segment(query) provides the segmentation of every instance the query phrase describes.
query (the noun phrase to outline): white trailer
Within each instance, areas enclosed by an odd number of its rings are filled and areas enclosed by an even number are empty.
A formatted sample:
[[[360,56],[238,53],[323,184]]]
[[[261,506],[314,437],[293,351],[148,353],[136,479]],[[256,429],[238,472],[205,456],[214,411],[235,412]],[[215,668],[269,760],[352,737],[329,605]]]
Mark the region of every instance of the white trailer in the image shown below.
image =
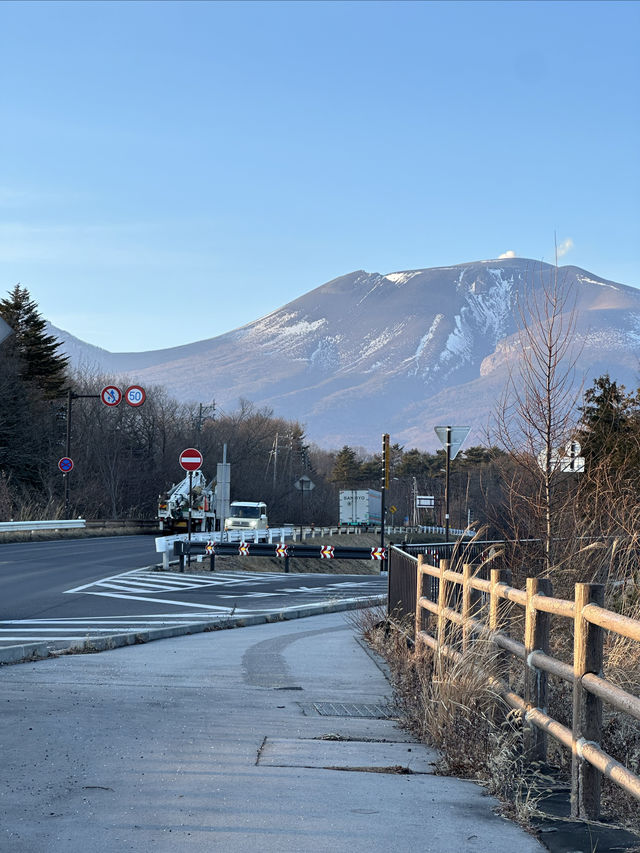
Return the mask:
[[[381,524],[381,492],[376,490],[368,489],[359,490],[351,489],[340,490],[339,497],[339,525],[353,527],[357,526],[364,527],[376,526]]]

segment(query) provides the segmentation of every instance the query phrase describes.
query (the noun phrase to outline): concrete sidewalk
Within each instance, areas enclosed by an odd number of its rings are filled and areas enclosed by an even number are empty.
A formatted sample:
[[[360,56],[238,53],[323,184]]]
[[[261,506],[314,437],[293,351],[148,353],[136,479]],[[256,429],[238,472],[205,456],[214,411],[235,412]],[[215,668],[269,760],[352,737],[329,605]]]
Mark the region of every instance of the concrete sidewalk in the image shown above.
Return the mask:
[[[537,853],[544,849],[533,837],[493,813],[498,804],[473,783],[432,775],[434,753],[399,730],[392,720],[382,718],[392,691],[374,657],[359,643],[345,613],[337,613],[293,621],[191,635],[89,655],[74,655],[1,668],[3,724],[0,730],[0,850],[9,853],[119,853],[126,851],[165,853],[224,851],[328,851],[383,851]]]

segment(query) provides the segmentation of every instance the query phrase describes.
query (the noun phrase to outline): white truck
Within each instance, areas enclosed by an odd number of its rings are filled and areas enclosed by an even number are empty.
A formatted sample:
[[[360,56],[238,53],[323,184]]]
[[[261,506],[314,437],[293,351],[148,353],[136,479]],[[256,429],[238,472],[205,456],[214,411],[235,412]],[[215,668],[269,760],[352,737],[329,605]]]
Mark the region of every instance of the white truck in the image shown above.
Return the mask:
[[[267,508],[265,502],[253,502],[235,501],[230,504],[230,514],[225,520],[225,530],[268,530]]]
[[[189,514],[189,474],[182,481],[172,486],[167,493],[159,496],[158,507],[158,514],[159,526],[161,530],[175,531],[187,531]],[[207,484],[203,472],[199,470],[192,473],[192,495],[191,526],[192,532],[206,532],[215,530],[215,488],[213,482]]]
[[[353,489],[344,489],[339,492],[339,523],[341,527],[373,527],[381,524],[381,492],[370,489],[357,490]]]

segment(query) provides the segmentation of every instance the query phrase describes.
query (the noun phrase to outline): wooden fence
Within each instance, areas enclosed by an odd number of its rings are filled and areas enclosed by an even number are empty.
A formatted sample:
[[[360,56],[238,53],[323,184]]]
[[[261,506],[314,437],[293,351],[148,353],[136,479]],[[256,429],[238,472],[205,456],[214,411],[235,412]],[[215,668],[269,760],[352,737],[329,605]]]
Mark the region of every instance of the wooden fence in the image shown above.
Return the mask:
[[[572,753],[572,780],[571,795],[572,817],[595,819],[599,818],[601,778],[603,774],[640,801],[640,777],[605,752],[600,746],[604,701],[613,708],[640,720],[640,699],[616,686],[602,675],[605,630],[640,642],[640,622],[604,609],[604,587],[598,584],[576,583],[574,601],[553,598],[551,581],[541,578],[527,578],[526,591],[512,587],[508,570],[490,569],[490,579],[479,578],[472,564],[464,564],[461,572],[451,571],[447,559],[437,567],[429,565],[421,554],[417,560],[415,623],[416,650],[422,643],[454,660],[461,660],[477,636],[489,637],[499,651],[494,670],[486,677],[511,708],[522,712],[525,749],[532,760],[545,760],[549,735],[562,744]],[[573,685],[573,710],[572,729],[547,714],[548,675],[557,677]],[[550,621],[553,616],[573,623],[573,666],[549,655]],[[509,686],[509,654],[519,659],[524,663],[524,696],[517,695]],[[524,635],[522,643],[509,636],[513,609],[510,603],[524,609]],[[456,649],[451,641],[454,624],[462,640]],[[424,581],[432,577],[438,582],[429,584],[431,594],[425,594]]]

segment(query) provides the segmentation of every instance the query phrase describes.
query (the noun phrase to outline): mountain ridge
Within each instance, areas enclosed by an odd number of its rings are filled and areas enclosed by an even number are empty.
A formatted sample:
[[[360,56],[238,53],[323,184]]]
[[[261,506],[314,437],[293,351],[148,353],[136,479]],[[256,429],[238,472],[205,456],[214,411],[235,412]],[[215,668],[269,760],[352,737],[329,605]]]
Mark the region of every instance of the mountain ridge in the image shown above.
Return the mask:
[[[135,353],[109,353],[52,327],[74,366],[113,375],[126,375],[140,383],[162,384],[181,401],[211,401],[226,410],[243,398],[305,424],[309,438],[326,447],[347,443],[377,449],[381,432],[392,432],[394,440],[431,450],[438,444],[432,428],[435,423],[469,423],[473,430],[469,441],[479,441],[510,364],[516,359],[517,305],[529,287],[539,288],[556,273],[555,266],[529,260],[508,258],[380,274],[357,270],[325,283],[268,314],[221,335],[172,348]],[[603,278],[571,264],[556,270],[576,299],[576,339],[583,345],[579,363],[587,384],[606,370],[617,380],[633,385],[637,375],[640,346],[640,290]]]

